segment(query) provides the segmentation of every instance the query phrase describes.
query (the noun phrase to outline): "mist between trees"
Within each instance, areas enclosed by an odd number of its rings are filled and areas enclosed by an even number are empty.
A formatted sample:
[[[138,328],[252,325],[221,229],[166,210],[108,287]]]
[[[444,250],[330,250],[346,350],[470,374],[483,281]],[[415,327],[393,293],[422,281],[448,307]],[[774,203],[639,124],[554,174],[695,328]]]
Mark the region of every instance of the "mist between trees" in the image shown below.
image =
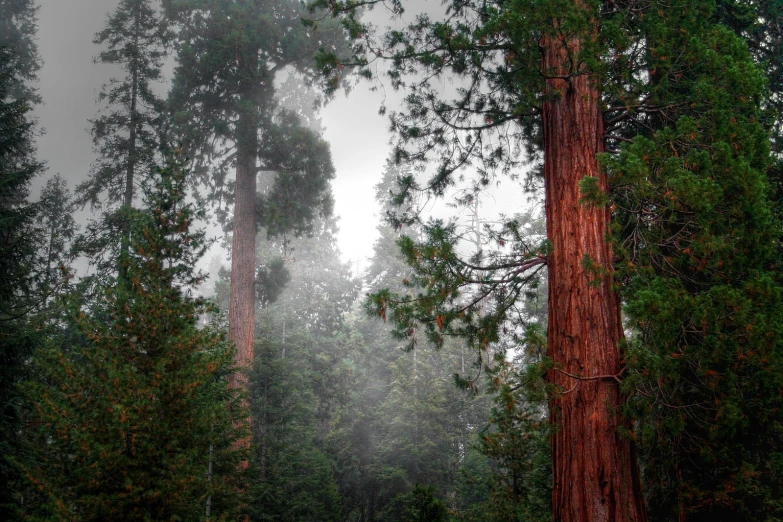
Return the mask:
[[[89,172],[50,174],[39,149],[41,126],[31,109],[44,102],[37,76],[47,69],[37,50],[39,5],[32,0],[0,0],[0,482],[0,516],[4,520],[207,520],[391,522],[487,522],[783,521],[783,281],[780,276],[783,149],[783,2],[738,0],[448,0],[428,3],[387,0],[122,0],[113,4],[94,40],[93,61],[115,74],[98,92],[89,130],[95,159]],[[384,104],[356,109],[387,114],[393,143],[384,167],[375,172],[375,212],[382,217],[367,266],[360,270],[341,258],[331,182],[340,176],[326,137],[322,108],[359,85],[390,93]],[[30,193],[34,179],[45,180],[40,195]]]

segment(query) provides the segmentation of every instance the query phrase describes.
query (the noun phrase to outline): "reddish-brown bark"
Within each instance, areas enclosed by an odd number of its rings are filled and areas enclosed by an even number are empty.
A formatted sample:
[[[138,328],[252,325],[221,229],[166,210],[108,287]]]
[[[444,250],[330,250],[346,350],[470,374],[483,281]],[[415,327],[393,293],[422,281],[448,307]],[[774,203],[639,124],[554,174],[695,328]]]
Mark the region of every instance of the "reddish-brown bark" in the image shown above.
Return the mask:
[[[239,370],[230,376],[228,384],[232,387],[247,390],[247,371],[251,367],[254,353],[255,307],[255,250],[256,228],[256,167],[257,141],[255,128],[252,124],[252,119],[247,115],[241,115],[238,127],[238,133],[236,174],[235,199],[232,248],[232,265],[230,285],[229,320],[229,338],[236,346],[235,362]],[[250,447],[250,437],[237,442],[237,447]],[[242,466],[247,468],[247,462],[243,462]],[[248,427],[252,419],[248,418]]]
[[[633,443],[617,431],[623,423],[618,413],[623,399],[617,381],[611,378],[579,379],[583,377],[611,376],[620,373],[623,364],[618,345],[623,336],[618,298],[612,289],[612,252],[608,237],[610,214],[608,208],[580,203],[579,180],[585,176],[594,176],[603,190],[607,188],[606,176],[598,168],[597,156],[603,149],[603,128],[599,94],[588,74],[576,74],[572,59],[579,51],[579,40],[550,37],[543,40],[543,69],[549,78],[546,82],[547,98],[542,108],[547,230],[552,248],[548,258],[549,292],[548,353],[556,365],[547,378],[561,390],[551,395],[549,403],[554,432],[552,438],[553,480],[553,517],[556,522],[644,522],[646,518]],[[596,269],[586,267],[587,256]]]

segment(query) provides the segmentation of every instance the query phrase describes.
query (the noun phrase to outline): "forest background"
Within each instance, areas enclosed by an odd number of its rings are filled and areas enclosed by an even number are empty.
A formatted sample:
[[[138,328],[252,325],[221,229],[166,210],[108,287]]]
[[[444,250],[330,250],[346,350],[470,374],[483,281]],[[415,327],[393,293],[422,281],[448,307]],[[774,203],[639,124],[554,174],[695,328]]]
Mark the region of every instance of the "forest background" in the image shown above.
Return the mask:
[[[541,378],[560,368],[546,354],[545,224],[539,206],[512,208],[502,220],[490,209],[498,200],[483,187],[499,180],[490,170],[449,191],[463,220],[454,226],[419,213],[427,197],[412,195],[425,174],[362,146],[340,126],[355,158],[360,151],[383,161],[373,182],[377,213],[387,218],[376,233],[350,232],[352,236],[376,238],[366,271],[348,265],[341,254],[328,179],[345,169],[328,157],[328,120],[311,105],[318,92],[305,84],[325,78],[327,90],[349,79],[349,52],[357,30],[350,5],[333,3],[337,19],[322,12],[324,40],[310,47],[300,17],[309,14],[295,2],[164,2],[169,18],[159,18],[149,2],[123,0],[89,54],[130,74],[103,87],[89,125],[97,160],[87,167],[62,167],[90,174],[74,193],[61,178],[47,176],[40,198],[28,197],[34,176],[44,171],[27,105],[46,102],[46,90],[36,91],[35,30],[35,4],[8,0],[1,3],[11,51],[4,59],[3,94],[6,263],[4,278],[3,476],[9,485],[1,501],[8,518],[52,520],[251,518],[265,520],[549,520],[552,506],[547,399],[569,391]],[[720,58],[697,46],[666,73],[695,72],[698,83],[660,91],[679,99],[653,109],[677,125],[646,122],[651,141],[636,141],[603,168],[632,176],[613,197],[632,223],[636,207],[669,211],[668,228],[716,209],[730,222],[686,221],[688,247],[680,245],[674,270],[655,273],[662,259],[671,266],[672,252],[648,250],[650,272],[636,273],[639,253],[616,248],[632,338],[625,369],[612,376],[631,398],[624,414],[636,424],[621,437],[640,438],[646,504],[653,519],[774,520],[781,512],[780,364],[776,208],[779,143],[768,138],[778,132],[780,3],[706,2],[658,9],[662,40],[676,30],[723,48]],[[242,133],[249,99],[259,135],[253,158],[279,177],[261,183],[254,206],[260,233],[253,240],[253,367],[246,377],[232,382],[231,347],[223,337],[232,294],[226,269],[207,286],[195,268],[212,244],[197,228],[212,221],[231,231],[232,186],[226,169],[242,164]],[[221,20],[237,50],[267,27],[270,22],[288,29],[264,52],[271,71],[280,64],[299,74],[271,82],[264,67],[253,73],[265,89],[248,91],[242,55],[238,74],[209,69],[226,57],[203,61],[193,49],[225,54],[208,30]],[[634,159],[657,154],[661,145],[685,156],[685,168],[711,181],[700,185],[680,173],[643,193]],[[444,37],[443,26],[412,16],[411,42],[424,45],[423,55],[404,50],[391,70],[416,73],[440,67],[425,46]],[[537,269],[509,289],[469,273],[475,262],[496,272],[515,254],[519,266]],[[712,107],[677,113],[682,103],[700,104],[708,92],[742,100],[728,117],[737,127],[712,126]],[[503,184],[526,201],[539,199],[534,168]],[[694,138],[693,125],[735,145],[728,161]],[[405,140],[416,140],[417,99],[408,98],[411,120],[396,120]],[[728,26],[749,44],[767,76],[754,73],[750,53],[718,25]],[[588,183],[580,187],[587,205],[605,205],[605,193]],[[88,226],[77,228],[72,212],[88,208],[99,211]],[[716,237],[745,256],[723,269],[728,253],[714,246]],[[163,72],[175,75],[171,93],[149,88]],[[504,116],[494,105],[481,124],[491,131]],[[663,328],[674,314],[686,317],[682,335]],[[736,190],[738,207],[722,206],[716,193]],[[480,30],[461,43],[473,51],[486,45]],[[327,105],[344,119],[354,98]],[[141,47],[129,20],[143,26],[148,47]],[[686,305],[676,313],[660,304],[675,297]],[[90,263],[89,277],[74,278],[78,264]],[[176,50],[181,67],[169,72],[167,58]],[[391,33],[389,50],[406,43],[405,37]],[[223,82],[236,81],[236,91],[212,91]],[[600,278],[606,275],[587,260],[582,268]],[[711,170],[718,159],[730,166],[726,175]],[[124,56],[128,37],[142,53]],[[475,6],[453,7],[457,21]],[[361,293],[375,293],[364,314]],[[711,83],[719,67],[730,81]],[[69,149],[53,157],[87,157]],[[648,234],[658,233],[655,220],[644,223]],[[322,70],[311,60],[320,46]],[[521,132],[535,145],[534,127]],[[178,136],[180,145],[167,149],[170,136]],[[733,226],[750,230],[734,239]],[[430,30],[435,40],[415,40]],[[464,72],[458,60],[446,66]]]

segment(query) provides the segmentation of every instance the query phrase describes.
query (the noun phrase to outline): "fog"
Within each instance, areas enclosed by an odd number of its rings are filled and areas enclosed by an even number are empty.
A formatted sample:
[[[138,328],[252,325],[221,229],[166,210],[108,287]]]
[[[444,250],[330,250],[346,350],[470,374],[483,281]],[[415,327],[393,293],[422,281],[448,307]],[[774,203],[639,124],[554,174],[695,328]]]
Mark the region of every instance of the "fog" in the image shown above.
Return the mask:
[[[95,33],[103,28],[107,14],[117,5],[115,0],[40,0],[38,43],[43,65],[39,75],[39,90],[44,102],[35,111],[45,132],[39,139],[39,157],[47,163],[48,175],[59,173],[67,180],[71,189],[86,179],[94,158],[88,120],[94,117],[98,109],[97,95],[102,85],[118,72],[110,66],[94,63],[93,58],[100,50],[92,41]],[[330,144],[337,174],[332,183],[335,200],[335,214],[340,217],[339,244],[343,259],[352,263],[358,272],[364,266],[377,236],[378,214],[375,208],[373,187],[378,182],[390,150],[387,118],[377,114],[381,102],[395,104],[395,92],[370,91],[370,86],[365,82],[355,86],[348,97],[342,90],[322,111],[325,132],[324,137]],[[45,176],[37,179],[34,193],[44,184]],[[80,217],[85,220],[90,213],[80,212]]]

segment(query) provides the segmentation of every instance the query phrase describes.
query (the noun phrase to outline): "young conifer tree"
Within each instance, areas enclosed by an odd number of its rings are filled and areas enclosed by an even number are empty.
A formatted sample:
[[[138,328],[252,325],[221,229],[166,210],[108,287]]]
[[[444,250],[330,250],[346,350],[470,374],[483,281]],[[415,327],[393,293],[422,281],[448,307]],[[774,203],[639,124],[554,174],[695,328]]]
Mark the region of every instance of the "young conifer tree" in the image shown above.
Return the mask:
[[[207,512],[216,519],[234,516],[242,502],[237,493],[243,481],[237,465],[246,455],[232,446],[245,434],[233,424],[245,416],[237,390],[228,388],[227,375],[233,371],[233,349],[220,330],[202,323],[211,309],[203,299],[191,297],[193,287],[204,279],[193,268],[209,244],[202,232],[192,230],[193,222],[204,216],[185,200],[187,173],[182,164],[171,162],[145,185],[146,207],[130,214],[132,225],[128,253],[121,258],[129,284],[108,287],[101,306],[85,309],[74,296],[71,308],[73,316],[68,341],[42,352],[38,367],[41,376],[28,388],[40,437],[37,458],[26,470],[32,484],[46,501],[36,513],[32,506],[27,514],[35,519],[124,520],[202,520]]]
[[[73,216],[74,206],[67,182],[58,174],[48,179],[40,194],[39,211],[36,217],[36,227],[40,236],[38,248],[39,283],[43,292],[52,301],[57,288],[66,283],[70,276],[64,266],[68,261],[71,243],[78,230],[78,226]]]

